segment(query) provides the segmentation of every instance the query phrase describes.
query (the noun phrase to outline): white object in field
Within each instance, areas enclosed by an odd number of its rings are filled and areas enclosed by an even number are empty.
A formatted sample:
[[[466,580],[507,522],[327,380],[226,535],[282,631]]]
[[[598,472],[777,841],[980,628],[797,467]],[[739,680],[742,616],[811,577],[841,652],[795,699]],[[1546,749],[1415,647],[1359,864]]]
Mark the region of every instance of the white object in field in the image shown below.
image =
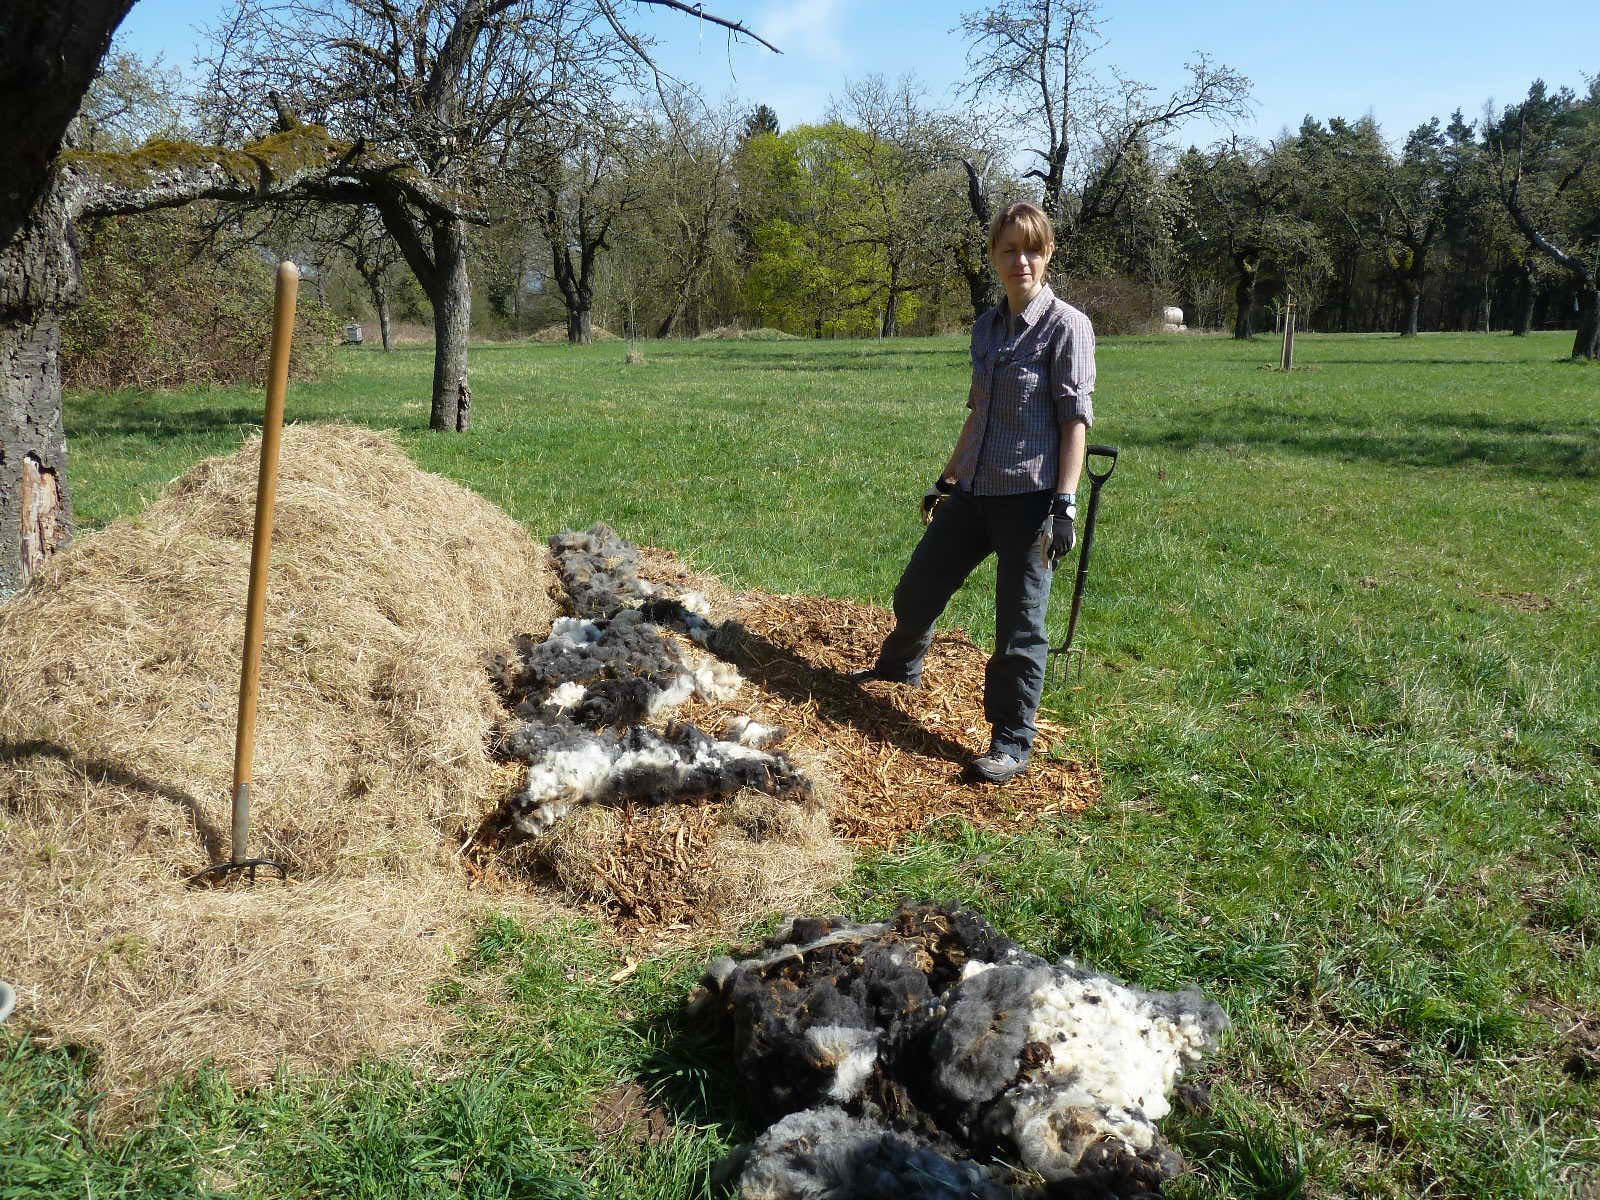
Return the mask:
[[[364,340],[363,327],[358,323],[352,322],[345,325],[343,329],[343,336],[345,344],[362,344]]]
[[[0,1023],[4,1022],[9,1016],[15,1007],[16,995],[14,988],[8,983],[0,982]]]
[[[1166,306],[1163,311],[1163,321],[1168,324],[1183,326],[1184,322],[1184,313],[1182,308],[1177,306]]]

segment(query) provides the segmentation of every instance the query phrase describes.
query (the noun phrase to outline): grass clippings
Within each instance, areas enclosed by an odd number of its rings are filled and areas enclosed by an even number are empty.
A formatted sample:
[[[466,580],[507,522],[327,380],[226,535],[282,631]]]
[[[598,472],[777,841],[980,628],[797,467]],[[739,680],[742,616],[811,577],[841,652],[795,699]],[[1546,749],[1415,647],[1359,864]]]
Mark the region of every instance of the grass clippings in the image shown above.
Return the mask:
[[[529,335],[529,341],[551,344],[569,342],[568,327],[564,322],[558,322],[543,327]],[[613,342],[621,340],[620,336],[595,324],[591,329],[591,339],[594,343]]]
[[[695,341],[754,341],[758,342],[797,341],[803,340],[800,336],[778,329],[767,327],[745,328],[734,326],[719,326],[695,336]]]
[[[502,789],[505,772],[484,753],[484,734],[497,709],[480,657],[518,629],[549,625],[545,552],[508,516],[460,486],[421,471],[385,436],[355,427],[289,427],[283,441],[254,764],[250,853],[287,863],[292,883],[213,893],[185,888],[186,877],[227,855],[235,718],[260,441],[194,467],[144,514],[83,537],[0,614],[0,914],[0,962],[19,988],[18,1020],[42,1042],[93,1046],[113,1110],[149,1083],[211,1059],[241,1085],[267,1080],[280,1063],[319,1069],[441,1041],[444,1012],[427,1004],[427,990],[446,969],[467,913],[477,907],[451,849],[485,797]]]

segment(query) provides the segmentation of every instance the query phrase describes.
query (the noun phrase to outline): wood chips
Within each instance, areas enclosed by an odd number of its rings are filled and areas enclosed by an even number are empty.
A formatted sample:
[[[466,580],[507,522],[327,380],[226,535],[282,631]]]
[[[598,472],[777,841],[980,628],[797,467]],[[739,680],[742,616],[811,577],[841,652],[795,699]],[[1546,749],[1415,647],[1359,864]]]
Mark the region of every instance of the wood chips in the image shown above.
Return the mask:
[[[1099,792],[1091,769],[1049,756],[1062,731],[1043,719],[1031,769],[1002,788],[965,782],[961,771],[970,755],[987,749],[990,729],[982,713],[986,652],[959,629],[938,634],[925,663],[925,687],[849,683],[845,673],[869,662],[894,620],[883,609],[824,597],[730,592],[714,578],[691,570],[667,551],[644,548],[639,573],[653,582],[706,593],[717,621],[737,623],[719,644],[747,681],[737,697],[725,702],[690,701],[676,715],[715,735],[731,717],[746,715],[789,731],[778,748],[801,764],[817,785],[817,798],[808,805],[747,792],[730,801],[581,807],[543,838],[476,860],[482,882],[494,888],[519,886],[518,877],[553,880],[565,898],[597,911],[627,938],[670,938],[677,933],[733,932],[760,916],[802,907],[843,876],[850,846],[886,850],[943,818],[956,817],[983,828],[1015,831],[1047,817],[1081,811]]]
[[[830,816],[836,834],[857,845],[887,849],[942,818],[957,817],[988,829],[1015,830],[1048,816],[1081,811],[1098,795],[1098,781],[1084,765],[1049,758],[1062,729],[1041,718],[1031,769],[1002,787],[964,782],[961,771],[967,759],[988,749],[990,729],[982,708],[986,652],[959,629],[937,634],[924,664],[924,687],[913,688],[887,683],[851,684],[845,673],[869,664],[894,621],[886,610],[831,598],[751,592],[738,596],[731,612],[746,630],[732,656],[741,673],[761,691],[760,716],[792,731],[785,748],[820,761],[830,779]]]

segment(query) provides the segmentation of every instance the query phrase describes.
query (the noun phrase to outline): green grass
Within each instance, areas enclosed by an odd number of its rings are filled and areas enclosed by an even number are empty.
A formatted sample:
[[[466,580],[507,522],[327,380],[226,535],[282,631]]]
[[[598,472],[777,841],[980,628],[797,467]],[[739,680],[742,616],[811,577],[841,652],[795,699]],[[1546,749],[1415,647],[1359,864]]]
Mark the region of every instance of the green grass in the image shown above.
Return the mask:
[[[1401,1196],[1560,1197],[1600,1184],[1600,1080],[1573,1055],[1574,1026],[1600,1027],[1600,372],[1563,362],[1564,336],[1302,337],[1296,373],[1268,371],[1277,347],[1206,339],[1109,339],[1101,345],[1098,439],[1120,443],[1124,457],[1105,495],[1083,632],[1089,667],[1045,702],[1073,730],[1067,752],[1100,763],[1106,792],[1094,811],[1015,839],[952,825],[861,865],[840,900],[859,913],[882,913],[903,895],[954,899],[978,908],[1034,950],[1083,958],[1148,986],[1200,985],[1228,1007],[1236,1032],[1208,1075],[1211,1105],[1175,1116],[1171,1130],[1194,1167],[1175,1189],[1183,1197]],[[475,1014],[467,1069],[437,1081],[383,1063],[333,1079],[287,1079],[248,1095],[209,1075],[172,1091],[158,1119],[130,1136],[98,1137],[80,1057],[0,1042],[0,1147],[0,1198],[41,1195],[452,1196],[670,1196],[703,1190],[706,1166],[740,1129],[718,1055],[672,1021],[698,960],[653,962],[621,988],[609,987],[610,955],[585,928],[525,931],[501,921],[484,928],[464,974],[491,972],[498,1000]],[[645,365],[624,366],[623,347],[499,346],[474,349],[475,430],[462,437],[426,433],[427,351],[352,352],[341,375],[291,392],[293,418],[346,418],[396,430],[421,464],[469,484],[541,533],[606,518],[630,538],[669,546],[737,584],[885,601],[916,536],[916,501],[947,453],[964,411],[965,347],[957,339],[901,342],[647,344]],[[199,455],[231,450],[260,408],[251,391],[73,397],[68,410],[77,511],[90,526],[138,508]],[[605,1143],[580,1118],[600,1090],[628,1076],[645,1079],[682,1118],[683,1134],[660,1147]],[[979,573],[948,618],[986,636],[993,585]],[[440,1004],[482,992],[441,980]]]

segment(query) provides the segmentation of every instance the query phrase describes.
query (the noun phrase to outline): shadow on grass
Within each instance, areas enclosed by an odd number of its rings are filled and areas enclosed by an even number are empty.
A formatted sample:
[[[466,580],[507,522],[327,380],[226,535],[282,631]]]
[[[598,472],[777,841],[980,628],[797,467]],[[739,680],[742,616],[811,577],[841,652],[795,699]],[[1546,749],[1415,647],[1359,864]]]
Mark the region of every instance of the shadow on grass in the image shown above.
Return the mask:
[[[744,626],[726,654],[744,677],[795,704],[815,703],[819,716],[838,724],[849,725],[874,738],[891,744],[905,752],[962,764],[972,755],[972,749],[934,732],[913,717],[848,680],[841,672],[817,665],[792,650]]]
[[[1122,443],[1189,451],[1208,444],[1272,447],[1297,453],[1404,466],[1449,467],[1474,463],[1547,479],[1591,478],[1600,473],[1600,420],[1536,421],[1447,411],[1395,415],[1405,424],[1378,431],[1365,416],[1289,413],[1263,405],[1237,405],[1192,414],[1179,429],[1145,435],[1136,430],[1123,434]]]
[[[740,1093],[730,1036],[717,1030],[708,1017],[691,1016],[680,1006],[651,1017],[635,1027],[642,1041],[651,1048],[638,1067],[637,1076],[650,1095],[679,1125],[714,1126],[731,1142],[751,1141],[760,1131]]]
[[[173,405],[168,397],[153,396],[148,393],[110,393],[95,395],[86,402],[72,406],[66,432],[69,439],[92,438],[134,437],[153,441],[197,437],[236,432],[248,427],[259,427],[263,421],[264,405],[229,404],[208,406],[201,394],[178,395],[180,406]]]
[[[223,861],[227,849],[223,832],[208,820],[198,801],[188,793],[106,760],[83,756],[56,743],[40,739],[24,741],[0,741],[0,767],[19,769],[32,760],[51,759],[61,762],[91,781],[125,788],[168,800],[182,809],[195,830],[209,862]]]

